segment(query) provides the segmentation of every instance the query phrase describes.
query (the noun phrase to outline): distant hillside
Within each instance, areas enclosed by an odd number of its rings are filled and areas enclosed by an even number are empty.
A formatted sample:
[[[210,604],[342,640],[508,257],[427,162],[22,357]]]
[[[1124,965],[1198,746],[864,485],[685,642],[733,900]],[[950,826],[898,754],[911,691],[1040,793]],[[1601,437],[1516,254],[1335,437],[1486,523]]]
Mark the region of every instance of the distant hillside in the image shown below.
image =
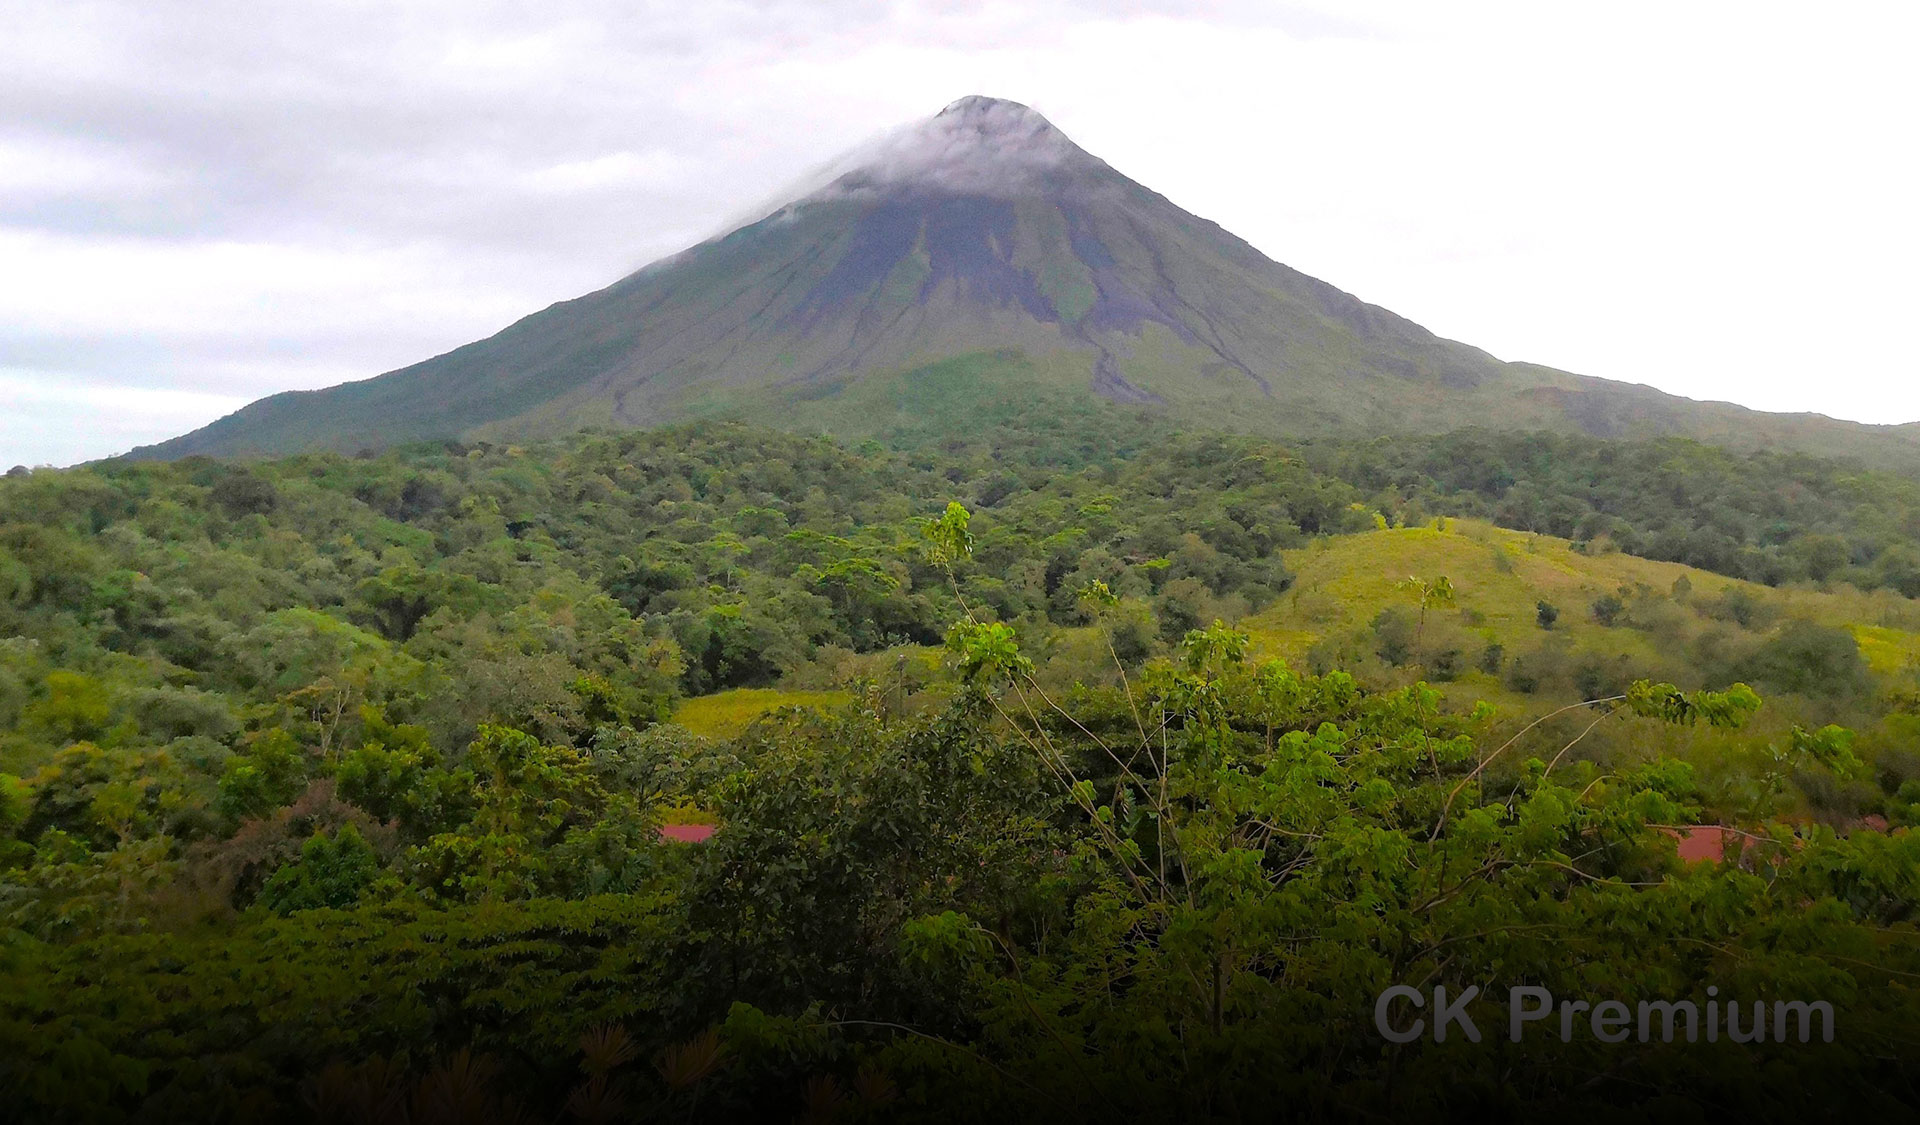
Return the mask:
[[[1852,455],[1878,465],[1920,471],[1920,433],[1912,427],[1869,427],[1811,415],[1771,415],[1529,365],[1504,363],[1270,259],[1245,242],[1115,171],[1025,106],[974,96],[849,158],[841,176],[751,224],[656,263],[605,289],[540,311],[488,338],[389,374],[320,391],[276,394],[191,434],[133,452],[139,458],[357,450],[426,439],[526,440],[592,427],[644,427],[689,417],[721,416],[858,437],[932,430],[961,435],[1005,410],[1042,411],[1097,396],[1192,427],[1292,436],[1442,431],[1470,424],[1619,436],[1688,435],[1719,443]]]
[[[1580,756],[1641,758],[1654,751],[1689,761],[1719,807],[1733,811],[1752,796],[1728,789],[1769,740],[1782,741],[1792,728],[1841,721],[1861,732],[1860,744],[1897,770],[1920,765],[1907,752],[1920,725],[1909,702],[1920,685],[1920,604],[1887,591],[1779,589],[1615,552],[1588,555],[1565,540],[1503,529],[1479,521],[1447,519],[1442,527],[1403,527],[1320,537],[1281,555],[1291,588],[1235,623],[1251,636],[1250,660],[1282,659],[1298,671],[1344,670],[1382,691],[1420,681],[1439,689],[1449,708],[1465,713],[1482,700],[1492,704],[1490,746],[1543,718],[1535,740],[1551,750],[1581,734],[1591,721],[1577,703],[1616,694],[1635,678],[1655,678],[1695,687],[1750,682],[1766,702],[1745,730],[1678,729],[1653,721],[1627,721],[1580,737]],[[941,649],[902,645],[796,672],[778,688],[736,688],[681,701],[672,722],[713,740],[737,738],[769,711],[794,706],[830,711],[854,698],[845,687],[879,684],[890,705],[914,712],[938,706],[953,690]],[[1027,619],[1018,628],[1048,690],[1069,698],[1085,683],[1116,685],[1108,634],[1102,627]],[[1418,594],[1408,579],[1449,579],[1455,596],[1421,615]],[[1828,794],[1814,812],[1845,822],[1856,797]],[[1552,608],[1551,627],[1542,627],[1542,603]]]
[[[1753,680],[1766,696],[1804,695],[1807,702],[1782,705],[1787,710],[1875,706],[1878,696],[1896,685],[1912,686],[1920,666],[1920,604],[1889,591],[1778,589],[1619,553],[1586,554],[1565,540],[1499,528],[1478,521],[1446,520],[1444,526],[1385,529],[1321,539],[1282,555],[1294,579],[1290,592],[1244,622],[1258,655],[1283,657],[1303,666],[1397,668],[1401,677],[1442,681],[1461,699],[1495,699],[1527,710],[1609,692],[1624,678],[1648,675],[1697,685]],[[1810,654],[1834,663],[1785,673],[1771,661],[1769,645],[1817,649],[1823,643],[1835,651]],[[1453,601],[1430,608],[1422,625],[1418,593],[1406,580],[1443,577],[1454,586]],[[1542,627],[1542,602],[1551,607],[1551,627]]]

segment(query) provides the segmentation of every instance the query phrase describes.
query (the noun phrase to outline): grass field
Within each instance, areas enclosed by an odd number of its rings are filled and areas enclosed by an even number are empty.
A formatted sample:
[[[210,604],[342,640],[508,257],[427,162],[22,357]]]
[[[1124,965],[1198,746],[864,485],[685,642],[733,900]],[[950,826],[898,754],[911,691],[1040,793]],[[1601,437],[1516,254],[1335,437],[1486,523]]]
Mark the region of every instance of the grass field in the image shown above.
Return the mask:
[[[1591,556],[1575,552],[1568,541],[1506,530],[1475,521],[1449,520],[1445,530],[1432,527],[1390,529],[1319,540],[1284,557],[1297,578],[1289,595],[1246,621],[1258,654],[1300,660],[1315,641],[1338,630],[1366,625],[1383,606],[1416,606],[1413,594],[1399,587],[1407,578],[1448,576],[1456,589],[1455,606],[1433,612],[1434,619],[1465,622],[1484,639],[1509,644],[1542,635],[1536,621],[1536,603],[1545,600],[1561,611],[1553,630],[1577,642],[1648,653],[1649,647],[1591,620],[1589,606],[1599,597],[1636,584],[1667,593],[1683,574],[1692,584],[1693,595],[1710,597],[1745,583],[1677,565],[1618,554]]]
[[[1634,668],[1658,668],[1675,660],[1674,641],[1715,625],[1687,609],[1739,591],[1761,607],[1769,621],[1803,618],[1850,630],[1874,672],[1890,676],[1920,665],[1920,606],[1886,593],[1866,594],[1843,586],[1831,592],[1807,588],[1774,589],[1686,567],[1618,553],[1592,555],[1575,551],[1569,541],[1503,529],[1479,521],[1447,520],[1442,527],[1393,528],[1321,540],[1285,555],[1297,581],[1285,597],[1244,621],[1255,657],[1280,657],[1301,666],[1319,641],[1364,632],[1383,607],[1397,604],[1417,613],[1416,595],[1401,585],[1409,578],[1449,577],[1456,591],[1455,604],[1428,611],[1428,630],[1458,629],[1473,637],[1475,652],[1498,643],[1510,657],[1556,637],[1576,651],[1624,661]],[[1597,598],[1624,593],[1630,601],[1635,592],[1672,617],[1670,630],[1601,625],[1591,610]],[[1469,669],[1444,689],[1451,698],[1482,698],[1527,709],[1527,698],[1509,689],[1498,675]],[[1545,600],[1560,611],[1551,631],[1539,627],[1536,606]]]
[[[1920,665],[1920,634],[1878,625],[1852,624],[1850,628],[1860,646],[1862,654],[1874,671],[1884,675],[1896,675]]]
[[[735,737],[745,730],[755,718],[772,709],[784,706],[800,706],[827,708],[841,705],[852,699],[849,693],[838,691],[787,691],[765,688],[741,688],[685,700],[674,710],[673,722],[703,736],[722,739]]]

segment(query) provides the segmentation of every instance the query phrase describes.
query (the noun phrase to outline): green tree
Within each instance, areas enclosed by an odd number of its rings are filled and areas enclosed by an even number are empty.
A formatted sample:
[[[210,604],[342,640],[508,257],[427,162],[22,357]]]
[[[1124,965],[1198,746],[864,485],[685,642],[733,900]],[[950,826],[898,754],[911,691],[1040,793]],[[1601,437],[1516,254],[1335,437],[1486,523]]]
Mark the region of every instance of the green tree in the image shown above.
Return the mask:
[[[1419,630],[1417,620],[1401,607],[1386,607],[1374,617],[1371,624],[1376,638],[1376,653],[1387,663],[1397,666],[1409,663],[1415,656]]]
[[[1807,576],[1817,582],[1825,582],[1852,562],[1852,553],[1846,541],[1839,536],[1822,534],[1800,536],[1790,544],[1789,550],[1800,562]]]
[[[584,755],[569,746],[543,745],[537,738],[513,728],[484,724],[465,755],[472,778],[474,804],[470,821],[454,829],[436,834],[414,851],[416,878],[433,894],[451,901],[521,897],[537,892],[555,869],[551,850],[563,841],[569,828],[589,823],[608,800]]]
[[[1777,692],[1820,698],[1854,698],[1871,690],[1871,680],[1857,640],[1848,630],[1797,619],[1783,626],[1777,635],[1737,662],[1732,674]]]
[[[432,570],[409,563],[387,567],[359,583],[355,590],[358,601],[365,606],[378,631],[390,641],[405,642],[411,638],[422,621],[437,608],[447,607],[471,611],[479,607],[480,587],[467,575]]]
[[[231,817],[261,816],[287,804],[304,789],[310,773],[309,755],[287,731],[276,728],[258,734],[227,762],[218,785],[220,809]]]
[[[358,901],[377,876],[380,866],[374,850],[351,824],[346,824],[330,837],[320,832],[310,837],[301,848],[300,859],[277,869],[262,886],[258,902],[276,914],[289,914],[300,910],[349,907]]]
[[[342,796],[380,820],[401,819],[417,822],[426,773],[440,765],[440,757],[431,746],[428,731],[422,726],[390,723],[378,708],[364,707],[360,716],[367,735],[358,747],[342,755],[332,773]]]
[[[1419,616],[1416,628],[1415,644],[1417,648],[1423,635],[1429,610],[1434,608],[1453,605],[1456,600],[1456,591],[1449,577],[1442,575],[1427,579],[1411,576],[1398,583],[1396,588],[1413,592],[1419,608]]]
[[[44,694],[24,709],[20,718],[25,729],[49,741],[60,744],[99,738],[107,732],[113,709],[108,689],[97,680],[82,673],[62,669],[49,673],[44,682]]]

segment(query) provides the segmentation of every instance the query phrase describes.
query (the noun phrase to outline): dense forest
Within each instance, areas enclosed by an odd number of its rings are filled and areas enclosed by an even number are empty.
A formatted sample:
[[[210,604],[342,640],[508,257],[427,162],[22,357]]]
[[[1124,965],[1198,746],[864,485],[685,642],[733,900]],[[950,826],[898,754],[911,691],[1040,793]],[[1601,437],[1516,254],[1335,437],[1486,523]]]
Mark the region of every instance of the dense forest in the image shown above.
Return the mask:
[[[1170,433],[1093,408],[960,438],[858,447],[720,421],[526,446],[433,444],[374,454],[16,469],[0,483],[0,1090],[26,1120],[460,1120],[981,1119],[1192,1113],[1227,1118],[1518,1115],[1610,1100],[1657,1113],[1810,1113],[1841,1103],[1912,1112],[1920,844],[1920,677],[1861,650],[1920,629],[1920,483],[1834,461],[1696,445],[1489,434],[1283,446],[1258,438]],[[1528,603],[1525,653],[1480,638],[1449,574],[1415,574],[1296,664],[1255,656],[1261,613],[1302,592],[1286,559],[1317,544],[1465,518],[1698,569],[1700,584],[1625,587],[1583,604]],[[1388,1045],[1373,1027],[1373,997],[1390,984],[1478,985],[1481,1027],[1506,1027],[1493,998],[1522,985],[1592,999],[1828,1000],[1839,1012],[1836,1042],[1726,1042],[1683,1051],[1593,1040]],[[686,703],[756,687],[834,700],[775,708],[722,737],[676,721]],[[1736,824],[1725,863],[1682,864],[1672,834],[1703,822]],[[1580,649],[1608,630],[1638,631],[1641,648]],[[702,844],[663,839],[662,825],[715,825]],[[1462,697],[1477,673],[1506,692],[1498,704]]]

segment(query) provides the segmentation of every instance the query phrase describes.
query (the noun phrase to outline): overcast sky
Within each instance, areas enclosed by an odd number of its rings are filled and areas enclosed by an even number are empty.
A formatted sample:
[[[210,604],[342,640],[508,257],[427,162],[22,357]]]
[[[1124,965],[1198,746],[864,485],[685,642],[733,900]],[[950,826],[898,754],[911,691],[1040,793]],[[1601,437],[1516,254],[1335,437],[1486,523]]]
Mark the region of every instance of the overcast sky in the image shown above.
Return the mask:
[[[1920,219],[1915,216],[1920,4],[1429,3],[1023,0],[1017,3],[560,2],[486,3],[0,0],[0,464],[73,463],[186,431],[271,392],[363,378],[448,350],[710,235],[848,147],[972,92],[1031,103],[1096,156],[1291,265],[1494,354],[1751,406],[1881,422],[1919,420]]]

